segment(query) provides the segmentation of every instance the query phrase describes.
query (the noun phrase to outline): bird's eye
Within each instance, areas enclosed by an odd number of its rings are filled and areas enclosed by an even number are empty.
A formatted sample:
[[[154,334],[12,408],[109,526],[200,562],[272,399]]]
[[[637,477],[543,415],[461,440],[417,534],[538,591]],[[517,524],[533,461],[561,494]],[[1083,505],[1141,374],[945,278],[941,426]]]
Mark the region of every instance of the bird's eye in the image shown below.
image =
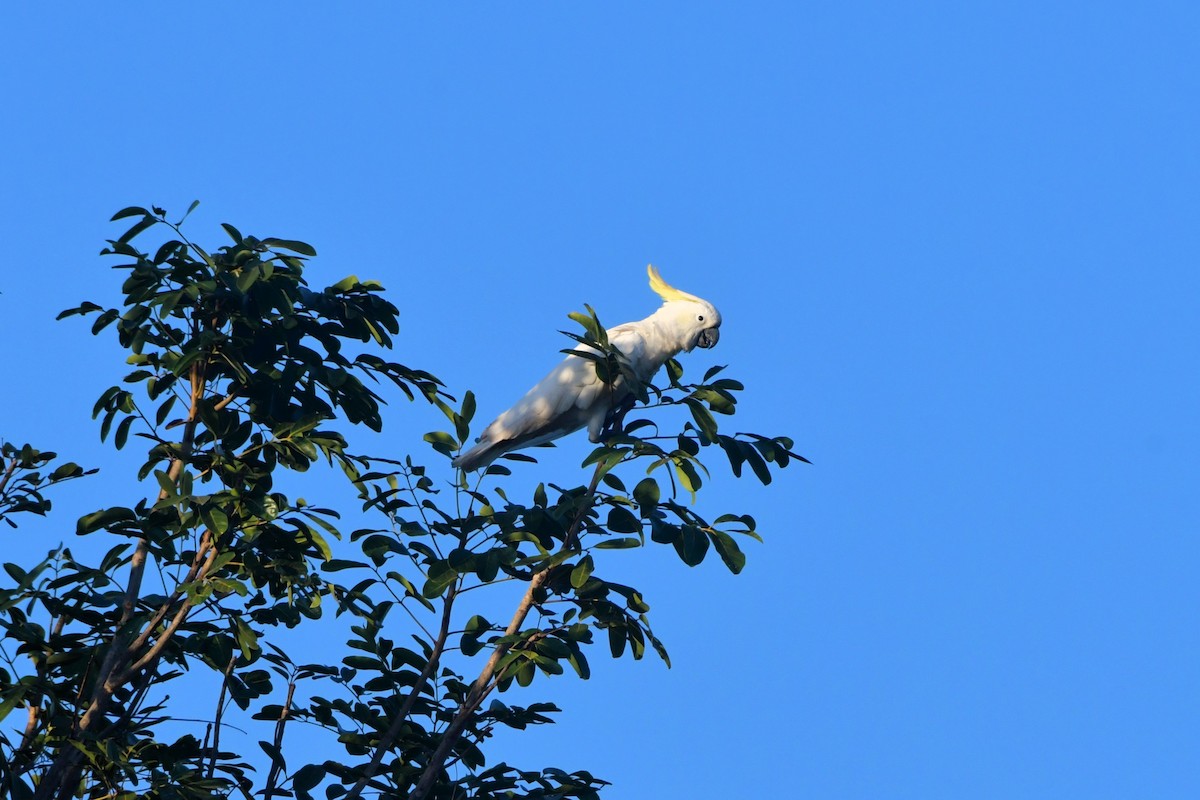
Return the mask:
[[[699,322],[703,322],[705,318],[703,315],[698,315],[697,319],[698,319]]]

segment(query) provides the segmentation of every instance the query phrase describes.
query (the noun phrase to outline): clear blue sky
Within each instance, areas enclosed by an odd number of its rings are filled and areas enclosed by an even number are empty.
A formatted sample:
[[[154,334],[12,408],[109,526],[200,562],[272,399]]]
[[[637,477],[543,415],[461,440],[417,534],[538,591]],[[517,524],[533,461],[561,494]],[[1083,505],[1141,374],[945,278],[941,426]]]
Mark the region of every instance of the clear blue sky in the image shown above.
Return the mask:
[[[501,743],[515,763],[589,768],[615,782],[611,797],[1017,798],[1200,797],[1200,492],[1200,325],[1200,7],[1194,3],[850,3],[490,4],[426,10],[411,4],[222,4],[43,7],[6,4],[0,14],[0,366],[0,434],[106,468],[94,483],[63,489],[55,522],[0,534],[4,560],[29,558],[72,534],[74,517],[112,499],[139,497],[133,455],[115,459],[99,444],[89,408],[123,366],[112,345],[53,315],[82,299],[113,300],[116,277],[96,255],[120,206],[153,203],[178,211],[202,200],[188,227],[200,241],[220,242],[218,223],[315,244],[314,282],[354,273],[384,281],[402,312],[400,359],[442,375],[455,393],[473,387],[485,418],[502,410],[556,361],[566,313],[590,302],[611,325],[654,310],[643,269],[652,260],[674,284],[712,300],[726,319],[718,348],[686,357],[695,371],[720,362],[748,385],[741,429],[789,433],[815,465],[785,472],[771,488],[721,480],[702,507],[753,510],[766,537],[737,579],[714,561],[692,571],[657,550],[613,564],[644,589],[676,665],[606,661],[597,650],[593,681],[537,681],[525,699],[552,698],[565,708],[561,724]],[[396,406],[391,429],[370,449],[427,456],[418,435],[439,423],[425,408]],[[588,446],[577,436],[517,479],[566,481]]]

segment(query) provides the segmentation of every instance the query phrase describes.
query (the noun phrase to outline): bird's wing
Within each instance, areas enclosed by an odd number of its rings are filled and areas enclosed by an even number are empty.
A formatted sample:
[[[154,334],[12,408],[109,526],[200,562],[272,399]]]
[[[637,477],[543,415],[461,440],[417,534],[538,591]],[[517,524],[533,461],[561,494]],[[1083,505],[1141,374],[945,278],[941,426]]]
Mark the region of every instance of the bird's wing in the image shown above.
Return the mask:
[[[554,420],[573,423],[569,430],[576,430],[582,423],[574,419],[573,411],[588,412],[604,400],[609,388],[597,376],[593,362],[581,356],[569,355],[562,362],[526,394],[524,398],[496,420],[497,433],[504,432],[503,439],[517,438],[548,426],[555,427]],[[610,345],[622,352],[636,366],[641,359],[644,340],[636,323],[626,323],[607,330]]]
[[[607,334],[610,345],[621,352],[627,359],[634,370],[643,381],[647,381],[652,375],[644,375],[647,359],[647,342],[646,333],[640,322],[629,322],[608,329]]]
[[[547,434],[561,435],[582,426],[579,415],[572,413],[582,405],[586,407],[600,382],[590,361],[577,356],[568,356],[519,401],[486,428],[481,438],[491,441],[533,440]]]
[[[469,470],[488,463],[502,453],[551,441],[588,425],[598,430],[609,410],[622,399],[624,391],[619,384],[610,387],[600,380],[590,359],[575,355],[569,355],[513,406],[500,415],[484,429],[477,444],[456,459],[456,464]],[[632,360],[639,359],[644,343],[635,323],[616,326],[608,331],[609,342]]]

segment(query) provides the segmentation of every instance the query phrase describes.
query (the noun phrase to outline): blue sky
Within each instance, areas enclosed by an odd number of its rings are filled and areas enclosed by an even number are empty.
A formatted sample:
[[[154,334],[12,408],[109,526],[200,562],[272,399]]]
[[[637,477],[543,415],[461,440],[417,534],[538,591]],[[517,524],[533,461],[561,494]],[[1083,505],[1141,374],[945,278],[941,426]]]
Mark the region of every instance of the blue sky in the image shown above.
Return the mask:
[[[612,565],[645,592],[675,665],[594,660],[594,679],[536,682],[527,699],[550,697],[564,707],[561,724],[499,743],[516,763],[590,769],[614,782],[612,797],[1028,798],[1193,797],[1200,791],[1197,595],[1200,536],[1197,322],[1200,188],[1200,10],[1192,3],[919,3],[580,4],[431,8],[377,3],[51,9],[7,6],[0,13],[0,242],[0,354],[8,389],[0,394],[0,434],[106,468],[92,483],[63,488],[53,520],[1,536],[5,560],[27,559],[72,536],[74,518],[115,496],[136,499],[134,454],[113,457],[98,441],[89,408],[123,366],[112,344],[53,316],[81,299],[114,300],[115,276],[97,256],[118,207],[154,203],[178,211],[200,198],[188,228],[200,241],[220,242],[219,223],[315,244],[314,283],[353,273],[382,280],[402,312],[399,358],[478,394],[481,418],[500,412],[555,363],[567,314],[589,302],[610,325],[654,310],[643,269],[653,261],[673,284],[712,300],[725,318],[719,347],[685,357],[691,371],[722,363],[747,386],[739,428],[791,435],[815,465],[785,472],[770,488],[717,480],[702,507],[753,511],[766,538],[736,579],[714,561],[692,571],[657,550]],[[440,423],[426,408],[395,406],[392,426],[367,449],[427,456],[419,435]],[[514,479],[568,481],[588,445],[576,436]]]

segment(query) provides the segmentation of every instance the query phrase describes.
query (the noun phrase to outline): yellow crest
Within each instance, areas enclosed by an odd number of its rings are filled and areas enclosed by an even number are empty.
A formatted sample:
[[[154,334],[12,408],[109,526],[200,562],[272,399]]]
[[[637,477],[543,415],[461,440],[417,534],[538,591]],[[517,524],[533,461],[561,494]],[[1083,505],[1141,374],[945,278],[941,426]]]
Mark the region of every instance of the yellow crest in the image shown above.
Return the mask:
[[[666,301],[681,300],[699,302],[705,302],[700,298],[670,286],[662,277],[657,268],[650,264],[647,268],[649,279],[649,284],[652,290]]]

